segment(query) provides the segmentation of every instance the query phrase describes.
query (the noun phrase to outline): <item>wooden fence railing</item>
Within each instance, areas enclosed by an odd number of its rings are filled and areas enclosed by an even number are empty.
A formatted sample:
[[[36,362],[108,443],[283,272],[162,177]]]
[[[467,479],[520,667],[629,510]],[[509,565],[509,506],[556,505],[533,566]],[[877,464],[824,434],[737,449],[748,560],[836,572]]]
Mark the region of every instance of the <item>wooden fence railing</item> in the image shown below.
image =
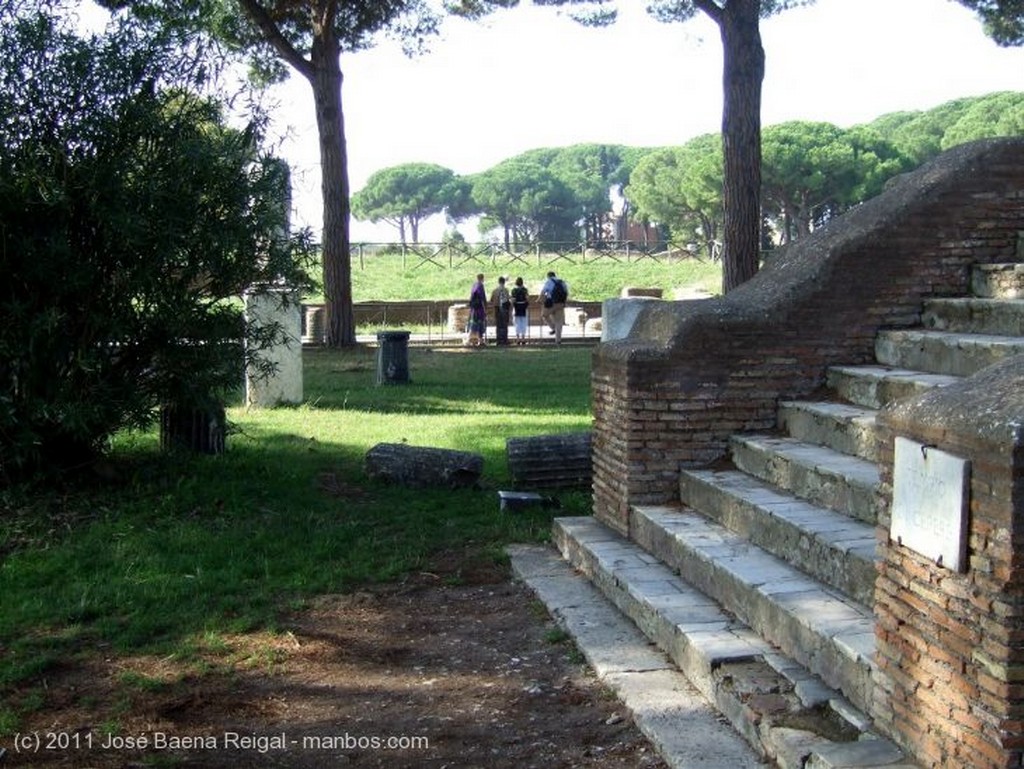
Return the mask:
[[[364,268],[367,260],[382,256],[400,254],[404,268],[436,267],[442,269],[456,269],[472,263],[485,267],[502,267],[520,263],[525,266],[553,264],[560,261],[576,264],[605,260],[628,263],[648,259],[660,262],[702,257],[692,244],[661,243],[648,245],[631,242],[609,242],[597,244],[580,242],[552,242],[507,246],[497,243],[424,242],[420,243],[352,243],[353,262],[357,261],[360,269]]]

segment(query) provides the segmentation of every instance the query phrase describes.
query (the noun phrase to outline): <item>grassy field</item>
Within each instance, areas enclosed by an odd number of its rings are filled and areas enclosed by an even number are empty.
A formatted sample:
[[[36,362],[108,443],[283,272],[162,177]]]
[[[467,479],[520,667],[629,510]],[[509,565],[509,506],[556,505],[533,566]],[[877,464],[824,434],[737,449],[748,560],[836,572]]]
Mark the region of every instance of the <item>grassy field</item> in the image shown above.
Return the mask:
[[[356,302],[373,300],[396,301],[419,299],[456,299],[466,297],[477,273],[484,272],[488,289],[493,289],[500,274],[511,279],[522,276],[525,284],[536,293],[550,268],[569,282],[573,299],[598,301],[619,296],[623,287],[630,286],[662,288],[665,298],[671,298],[677,289],[698,288],[717,293],[721,290],[721,263],[691,259],[669,261],[647,258],[615,261],[607,257],[581,262],[577,254],[572,261],[542,255],[540,262],[532,257],[525,263],[500,256],[494,263],[473,261],[449,268],[447,258],[438,257],[442,267],[411,256],[404,260],[400,254],[374,255],[354,259],[352,266],[353,295]],[[310,296],[309,302],[321,301],[321,296]]]
[[[220,457],[161,454],[156,431],[118,436],[102,473],[59,489],[17,489],[0,492],[0,735],[16,731],[51,666],[73,664],[78,655],[106,648],[114,655],[146,651],[185,660],[230,634],[275,629],[281,617],[320,594],[348,591],[361,584],[390,581],[425,567],[445,550],[501,561],[507,542],[544,540],[549,533],[552,511],[500,514],[496,491],[509,483],[504,444],[508,437],[583,431],[590,428],[590,348],[536,347],[480,350],[409,348],[411,385],[376,386],[374,349],[305,352],[305,403],[299,407],[259,410],[230,407],[229,451]],[[522,275],[535,290],[550,267],[567,279],[577,300],[616,297],[625,285],[663,288],[667,295],[684,286],[717,290],[720,266],[694,260],[523,264],[466,264],[447,270],[395,256],[375,256],[352,266],[355,301],[462,298],[478,270],[486,273],[489,288],[498,274]],[[482,489],[412,490],[369,482],[362,467],[366,452],[378,442],[402,442],[475,452],[485,457]],[[589,513],[589,491],[560,494],[564,514]]]
[[[498,560],[507,542],[541,540],[548,536],[552,512],[500,513],[496,491],[508,483],[504,444],[508,437],[589,430],[589,348],[409,349],[411,385],[376,386],[374,349],[305,353],[305,405],[265,410],[229,409],[232,428],[227,452],[220,457],[161,455],[155,432],[119,436],[102,479],[57,490],[3,492],[0,502],[0,734],[15,731],[24,712],[32,708],[31,689],[52,665],[71,663],[82,650],[110,649],[115,655],[143,650],[184,658],[224,634],[274,628],[279,616],[321,593],[343,592],[361,584],[390,580],[422,567],[438,551],[467,549]],[[482,490],[409,490],[368,481],[363,470],[364,453],[377,442],[404,442],[478,452],[485,458]],[[568,515],[589,511],[589,494],[576,492],[559,496]]]

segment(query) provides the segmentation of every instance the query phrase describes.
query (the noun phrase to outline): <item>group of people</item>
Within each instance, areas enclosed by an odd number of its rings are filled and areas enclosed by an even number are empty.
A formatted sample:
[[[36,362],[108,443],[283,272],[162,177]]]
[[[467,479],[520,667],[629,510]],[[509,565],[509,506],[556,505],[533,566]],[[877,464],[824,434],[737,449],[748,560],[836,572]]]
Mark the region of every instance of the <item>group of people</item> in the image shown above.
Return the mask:
[[[517,277],[513,287],[509,290],[504,276],[498,278],[498,284],[488,297],[484,284],[484,274],[478,274],[470,292],[469,306],[470,314],[467,331],[467,345],[476,346],[486,344],[488,313],[489,308],[493,313],[495,332],[495,344],[500,345],[509,345],[508,326],[511,318],[514,326],[516,345],[527,345],[528,325],[529,294],[522,277]],[[554,336],[557,344],[561,343],[565,304],[568,297],[568,283],[550,270],[538,297],[542,304],[541,322],[549,327],[549,334]]]

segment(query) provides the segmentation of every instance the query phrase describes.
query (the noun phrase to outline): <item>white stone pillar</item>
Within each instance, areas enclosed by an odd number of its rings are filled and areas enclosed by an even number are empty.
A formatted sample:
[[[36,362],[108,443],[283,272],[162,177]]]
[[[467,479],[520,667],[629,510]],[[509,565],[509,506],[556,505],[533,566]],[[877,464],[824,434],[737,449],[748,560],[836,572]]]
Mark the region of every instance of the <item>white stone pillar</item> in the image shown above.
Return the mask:
[[[285,341],[261,351],[260,356],[274,364],[276,370],[269,377],[261,376],[250,367],[246,372],[246,401],[249,406],[260,407],[270,407],[282,404],[297,404],[303,401],[303,383],[300,303],[287,289],[271,289],[246,294],[246,322],[262,326],[277,322],[283,328]]]

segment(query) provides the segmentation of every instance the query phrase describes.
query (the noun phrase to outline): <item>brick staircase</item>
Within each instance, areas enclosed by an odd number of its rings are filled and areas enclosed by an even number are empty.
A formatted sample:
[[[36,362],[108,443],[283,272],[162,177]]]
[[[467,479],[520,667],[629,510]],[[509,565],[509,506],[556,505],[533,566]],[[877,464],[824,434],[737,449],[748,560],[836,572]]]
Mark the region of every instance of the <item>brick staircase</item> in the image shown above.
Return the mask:
[[[875,344],[875,365],[832,367],[819,400],[780,402],[775,433],[733,435],[728,459],[711,467],[683,471],[679,482],[681,505],[632,507],[629,540],[592,518],[563,518],[555,521],[554,538],[564,557],[585,574],[666,653],[757,751],[783,768],[912,766],[898,747],[875,731],[868,716],[875,691],[873,602],[877,515],[885,501],[879,489],[880,439],[875,428],[875,413],[893,401],[949,384],[1007,356],[1024,353],[1024,264],[976,266],[972,278],[973,297],[928,300],[922,309],[920,328],[880,331]]]

